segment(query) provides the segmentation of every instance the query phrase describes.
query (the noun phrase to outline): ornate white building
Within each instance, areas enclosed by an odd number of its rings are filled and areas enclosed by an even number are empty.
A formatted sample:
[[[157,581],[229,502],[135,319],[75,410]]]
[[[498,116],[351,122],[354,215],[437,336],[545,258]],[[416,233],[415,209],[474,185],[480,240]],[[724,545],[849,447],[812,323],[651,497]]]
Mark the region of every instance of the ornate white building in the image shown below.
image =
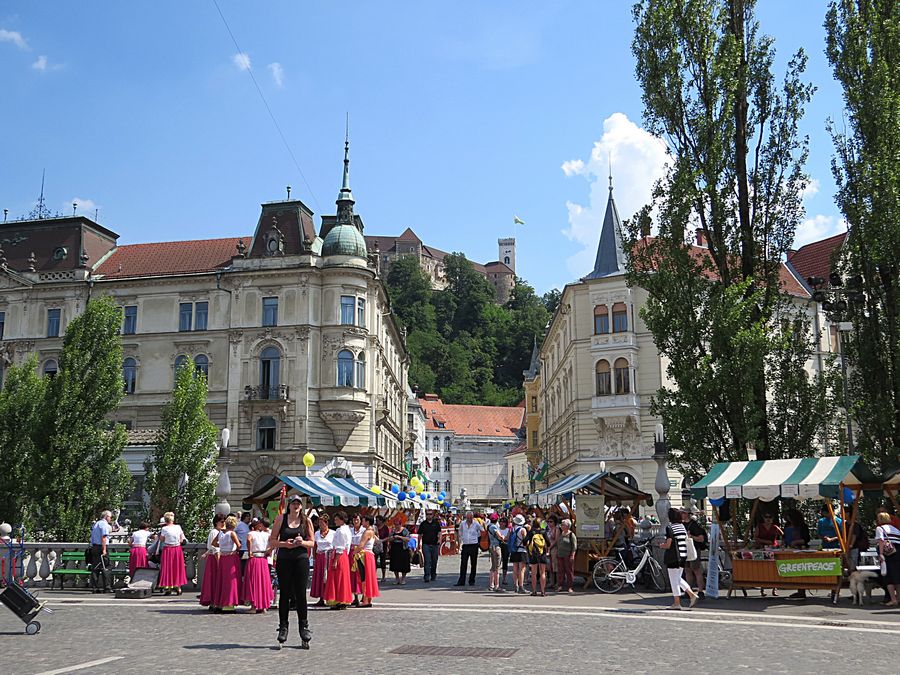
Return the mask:
[[[82,216],[2,223],[0,230],[0,346],[7,363],[18,362],[36,351],[43,374],[54,375],[66,325],[93,295],[111,295],[123,308],[124,377],[126,396],[114,417],[130,429],[133,442],[126,455],[139,482],[143,457],[152,452],[153,431],[160,426],[162,407],[170,397],[176,368],[185,365],[206,373],[209,382],[208,413],[216,426],[231,428],[229,467],[232,505],[280,473],[304,473],[301,457],[309,450],[317,457],[311,474],[349,475],[364,484],[386,487],[399,480],[410,439],[407,430],[407,355],[405,341],[393,317],[377,265],[367,254],[362,219],[354,213],[347,145],[336,216],[323,216],[317,235],[311,210],[299,200],[264,203],[252,237],[120,245],[114,232]]]

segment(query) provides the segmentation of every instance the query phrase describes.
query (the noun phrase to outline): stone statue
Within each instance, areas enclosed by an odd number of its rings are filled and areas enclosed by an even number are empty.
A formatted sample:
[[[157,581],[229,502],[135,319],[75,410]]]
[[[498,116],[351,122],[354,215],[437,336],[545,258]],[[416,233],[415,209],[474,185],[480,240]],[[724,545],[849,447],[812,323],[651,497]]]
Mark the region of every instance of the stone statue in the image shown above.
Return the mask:
[[[459,508],[464,511],[469,510],[471,506],[471,502],[467,496],[467,491],[465,487],[460,489],[459,502]]]

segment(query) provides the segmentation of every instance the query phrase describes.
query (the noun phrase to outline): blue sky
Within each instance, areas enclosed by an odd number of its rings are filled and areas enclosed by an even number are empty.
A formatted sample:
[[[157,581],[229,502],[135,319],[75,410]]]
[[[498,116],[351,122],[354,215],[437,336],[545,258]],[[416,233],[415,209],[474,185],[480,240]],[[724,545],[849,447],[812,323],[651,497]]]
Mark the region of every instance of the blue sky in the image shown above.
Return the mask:
[[[284,198],[286,184],[318,214],[332,213],[340,179],[345,111],[350,113],[352,186],[368,234],[391,235],[411,226],[426,243],[482,262],[497,259],[497,237],[518,237],[518,273],[542,292],[590,272],[606,198],[606,155],[611,152],[618,207],[624,219],[645,202],[664,147],[640,128],[642,105],[633,72],[631,2],[604,0],[537,2],[242,2],[218,0],[244,55],[239,56],[211,0],[191,2],[31,2],[11,0],[0,6],[0,75],[4,101],[0,115],[0,205],[15,219],[31,210],[39,192],[42,168],[47,172],[45,195],[49,208],[70,213],[72,201],[121,235],[120,243],[203,238],[252,233],[261,202]],[[812,141],[808,170],[815,183],[806,201],[809,219],[799,230],[800,244],[840,230],[829,163],[833,148],[824,126],[827,117],[841,118],[843,101],[823,53],[825,1],[759,1],[763,30],[775,37],[780,65],[801,45],[810,57],[808,77],[819,87],[802,126]],[[246,71],[247,59],[306,177],[299,175]],[[513,227],[514,213],[527,223]]]

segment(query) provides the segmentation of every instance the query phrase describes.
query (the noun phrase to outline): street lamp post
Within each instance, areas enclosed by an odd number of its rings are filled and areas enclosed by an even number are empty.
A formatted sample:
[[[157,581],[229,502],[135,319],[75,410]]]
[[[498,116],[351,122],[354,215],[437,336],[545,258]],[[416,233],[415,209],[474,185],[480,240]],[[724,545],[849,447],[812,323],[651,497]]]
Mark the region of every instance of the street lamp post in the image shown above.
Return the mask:
[[[227,500],[231,492],[231,487],[230,478],[228,472],[228,466],[231,462],[228,448],[228,444],[230,437],[230,431],[227,427],[222,429],[221,436],[221,444],[219,448],[219,454],[217,462],[219,470],[219,475],[215,491],[218,501],[215,507],[216,514],[228,515],[231,511],[231,507]]]
[[[662,424],[657,424],[655,430],[655,437],[653,458],[657,465],[657,472],[654,486],[658,496],[656,503],[656,509],[660,524],[660,529],[663,530],[668,523],[668,511],[670,507],[669,493],[670,487],[667,464],[668,452]]]

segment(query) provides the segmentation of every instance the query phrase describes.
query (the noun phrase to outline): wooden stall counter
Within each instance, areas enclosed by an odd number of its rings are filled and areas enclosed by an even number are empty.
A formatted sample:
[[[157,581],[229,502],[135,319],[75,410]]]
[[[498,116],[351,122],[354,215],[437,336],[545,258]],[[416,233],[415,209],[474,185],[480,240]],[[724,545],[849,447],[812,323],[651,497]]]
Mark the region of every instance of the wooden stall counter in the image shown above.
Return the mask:
[[[792,590],[807,589],[831,590],[837,588],[841,582],[843,572],[839,550],[755,550],[751,551],[735,551],[732,560],[732,585],[728,594],[729,598],[734,589],[757,588],[768,588]]]

